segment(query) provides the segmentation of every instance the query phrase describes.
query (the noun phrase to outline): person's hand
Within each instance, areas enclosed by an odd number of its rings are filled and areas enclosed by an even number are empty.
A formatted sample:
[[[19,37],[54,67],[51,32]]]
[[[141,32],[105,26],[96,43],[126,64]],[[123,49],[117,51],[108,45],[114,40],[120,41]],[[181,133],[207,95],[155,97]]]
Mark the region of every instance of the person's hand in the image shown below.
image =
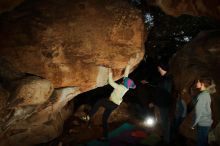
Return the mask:
[[[196,128],[192,127],[190,128],[193,130]]]
[[[129,65],[133,66],[136,62],[136,59],[134,58],[130,58],[129,62],[128,60],[128,65]]]
[[[149,108],[153,108],[154,106],[154,104],[153,103],[149,103],[148,107],[149,105]]]

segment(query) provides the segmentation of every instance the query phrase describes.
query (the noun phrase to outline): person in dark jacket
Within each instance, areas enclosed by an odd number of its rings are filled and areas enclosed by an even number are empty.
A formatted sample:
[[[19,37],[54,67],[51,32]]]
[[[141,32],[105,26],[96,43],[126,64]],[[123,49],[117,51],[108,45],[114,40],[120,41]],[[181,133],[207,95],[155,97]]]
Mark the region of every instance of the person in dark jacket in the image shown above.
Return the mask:
[[[161,78],[158,83],[157,90],[155,93],[152,103],[149,104],[150,107],[154,105],[156,105],[159,109],[160,113],[162,130],[163,134],[163,139],[165,143],[170,143],[170,113],[172,101],[172,86],[173,88],[172,78],[170,74],[168,73],[169,67],[168,62],[167,62],[163,60],[159,62],[157,66],[158,72],[160,73],[161,77]]]

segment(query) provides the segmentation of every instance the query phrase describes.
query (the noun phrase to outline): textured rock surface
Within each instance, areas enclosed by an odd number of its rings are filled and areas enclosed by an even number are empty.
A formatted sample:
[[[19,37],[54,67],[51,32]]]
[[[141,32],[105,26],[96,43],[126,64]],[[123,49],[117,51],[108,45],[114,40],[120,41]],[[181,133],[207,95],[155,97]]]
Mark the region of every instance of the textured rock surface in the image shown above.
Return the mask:
[[[14,99],[22,101],[19,105],[19,102],[17,106],[21,106],[32,105],[43,104],[47,101],[48,101],[53,91],[53,85],[48,80],[44,79],[40,79],[39,77],[31,76],[19,81],[19,84],[16,89],[14,93],[15,96]],[[11,100],[10,102],[12,102]]]
[[[115,80],[120,78],[129,59],[133,58],[134,62],[132,68],[142,60],[144,53],[144,25],[139,11],[133,8],[125,1],[76,1],[60,0],[56,1],[50,0],[28,0],[14,10],[0,15],[0,92],[1,108],[0,117],[0,146],[17,146],[21,145],[23,146],[46,142],[51,140],[60,135],[64,122],[72,112],[72,106],[67,103],[77,95],[84,92],[107,84],[108,74],[108,68],[113,68]]]
[[[67,1],[38,0],[29,2],[28,1],[15,10],[0,17],[0,44],[1,48],[0,53],[3,58],[14,64],[15,68],[21,72],[28,73],[40,76],[49,80],[53,83],[55,87],[76,86],[80,86],[83,90],[95,88],[98,76],[103,70],[100,66],[106,66],[118,69],[118,78],[120,77],[120,73],[128,61],[130,57],[138,57],[137,62],[142,59],[144,52],[143,48],[144,40],[144,27],[140,12],[130,7],[127,2],[123,1],[118,2],[114,1],[103,2],[97,1]]]
[[[26,128],[25,126],[25,122],[29,123],[28,129],[25,131],[16,135],[16,134],[10,137],[10,141],[14,142],[14,139],[17,139],[16,145],[20,144],[24,145],[23,139],[25,139],[29,137],[29,139],[25,140],[25,144],[29,145],[33,145],[34,143],[45,142],[49,141],[53,139],[61,134],[63,129],[63,124],[66,119],[71,115],[72,111],[72,107],[71,105],[67,105],[67,102],[80,93],[78,89],[76,88],[67,88],[63,89],[60,89],[56,91],[55,90],[55,95],[51,97],[56,100],[49,104],[48,103],[46,107],[39,111],[38,111],[25,121],[21,121],[21,123],[16,123],[16,125],[12,125],[12,129],[14,130],[19,129]]]
[[[190,95],[192,90],[193,91],[194,86],[194,81],[200,76],[212,76],[215,82],[217,92],[212,95],[213,113],[214,122],[213,125],[214,126],[216,125],[220,118],[218,113],[220,112],[220,107],[219,109],[220,101],[220,97],[219,99],[220,93],[220,76],[219,78],[220,71],[217,69],[220,68],[220,44],[219,46],[220,38],[220,32],[218,31],[208,31],[210,32],[205,32],[201,33],[192,41],[188,44],[173,57],[171,62],[172,68],[172,72],[174,76],[175,85],[180,93],[182,94],[182,96],[186,102],[187,104],[191,100]],[[184,132],[186,137],[195,138],[192,134],[193,132],[188,131],[188,133]],[[190,127],[192,123],[191,123],[189,119],[187,117],[187,120],[190,122],[186,122],[187,126],[185,127]]]
[[[220,16],[219,18],[220,12],[220,8],[219,10],[220,5],[220,1],[218,0],[208,0],[210,1],[204,0],[177,0],[152,0],[152,2],[158,6],[166,13],[170,15],[177,16],[184,14],[199,16],[209,16],[214,18],[220,20]]]
[[[22,145],[20,146],[29,145],[46,142],[51,140],[58,136],[62,133],[63,125],[64,121],[69,117],[72,112],[72,105],[67,104],[69,100],[70,100],[80,93],[79,88],[73,87],[67,87],[69,88],[57,89],[54,91],[52,96],[43,96],[45,97],[49,97],[49,99],[43,103],[37,103],[33,104],[26,101],[28,100],[24,100],[17,102],[8,102],[13,104],[8,104],[7,108],[4,108],[5,112],[1,115],[1,121],[0,146],[11,145]],[[46,90],[39,90],[35,88],[30,95],[36,95],[32,93],[38,92],[39,93]],[[36,84],[32,84],[32,88],[35,85],[40,88],[46,86],[42,83],[40,87],[36,82]],[[40,99],[43,97],[42,95]]]

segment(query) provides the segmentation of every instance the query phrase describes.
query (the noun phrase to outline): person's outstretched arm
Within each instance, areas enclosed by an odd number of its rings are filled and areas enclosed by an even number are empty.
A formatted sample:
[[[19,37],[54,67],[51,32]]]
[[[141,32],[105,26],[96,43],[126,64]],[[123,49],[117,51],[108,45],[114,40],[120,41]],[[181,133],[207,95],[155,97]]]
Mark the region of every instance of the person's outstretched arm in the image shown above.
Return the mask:
[[[128,77],[130,71],[130,67],[135,65],[136,61],[137,62],[135,58],[130,58],[130,60],[129,60],[127,65],[126,66],[125,71],[123,77],[125,77],[123,78]]]
[[[130,64],[128,63],[125,69],[125,71],[123,77],[125,77],[123,78],[128,77],[130,70]]]
[[[125,71],[123,77],[125,77],[123,78],[128,77],[130,70],[131,66],[133,66],[136,62],[137,61],[133,58],[129,58],[131,59],[129,60],[127,65],[126,66]]]
[[[114,88],[117,88],[118,86],[118,84],[113,80],[112,75],[112,71],[113,70],[109,69],[109,77],[108,81],[110,85]]]

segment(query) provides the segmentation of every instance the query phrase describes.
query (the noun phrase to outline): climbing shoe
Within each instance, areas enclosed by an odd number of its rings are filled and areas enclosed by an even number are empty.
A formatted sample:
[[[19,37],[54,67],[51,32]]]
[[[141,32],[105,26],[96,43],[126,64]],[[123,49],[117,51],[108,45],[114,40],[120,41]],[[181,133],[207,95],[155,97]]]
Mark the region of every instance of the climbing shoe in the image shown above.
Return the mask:
[[[88,122],[90,119],[89,115],[85,115],[87,116],[83,116],[82,115],[81,120]]]

